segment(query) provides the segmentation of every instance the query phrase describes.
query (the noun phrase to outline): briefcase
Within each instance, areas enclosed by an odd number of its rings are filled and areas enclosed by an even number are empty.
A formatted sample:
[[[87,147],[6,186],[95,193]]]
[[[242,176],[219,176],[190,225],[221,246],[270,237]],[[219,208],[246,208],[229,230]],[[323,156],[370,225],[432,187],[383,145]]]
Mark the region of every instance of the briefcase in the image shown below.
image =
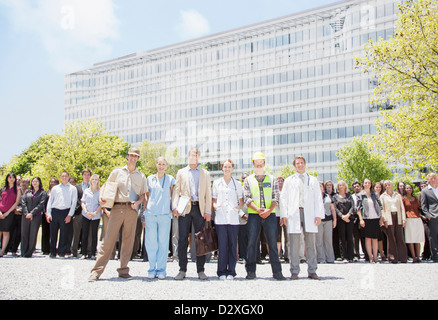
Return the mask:
[[[216,231],[211,224],[204,221],[201,231],[195,234],[195,238],[196,252],[197,256],[202,256],[209,253],[218,250],[218,241]]]

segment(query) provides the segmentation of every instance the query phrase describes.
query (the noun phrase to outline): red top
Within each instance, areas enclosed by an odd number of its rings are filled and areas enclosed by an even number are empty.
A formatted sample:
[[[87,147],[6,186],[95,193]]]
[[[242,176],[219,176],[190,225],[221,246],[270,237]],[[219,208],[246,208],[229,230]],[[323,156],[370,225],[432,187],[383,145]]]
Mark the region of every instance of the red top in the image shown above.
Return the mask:
[[[402,197],[402,199],[405,209],[407,219],[408,218],[420,218],[420,213],[419,209],[420,205],[419,200],[415,197],[414,196],[412,201],[407,199],[406,197]]]
[[[0,211],[3,213],[7,212],[14,204],[16,201],[17,197],[17,193],[15,192],[14,192],[13,188],[10,188],[2,192],[1,196],[0,207]]]

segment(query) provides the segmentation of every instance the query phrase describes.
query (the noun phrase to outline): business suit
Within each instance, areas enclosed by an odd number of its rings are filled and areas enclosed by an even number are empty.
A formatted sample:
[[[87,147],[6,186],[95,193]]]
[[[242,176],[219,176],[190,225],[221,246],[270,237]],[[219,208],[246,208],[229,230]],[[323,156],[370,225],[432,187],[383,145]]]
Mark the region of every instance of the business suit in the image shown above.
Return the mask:
[[[200,231],[204,222],[204,213],[210,214],[211,210],[211,187],[210,176],[208,172],[198,166],[195,170],[191,170],[189,166],[179,170],[177,174],[176,181],[172,197],[172,208],[174,209],[178,206],[179,196],[188,196],[192,201],[188,203],[184,216],[178,217],[179,238],[178,247],[178,254],[180,271],[187,272],[187,257],[188,237],[193,223],[195,233]],[[197,270],[198,273],[203,272],[206,258],[204,255],[196,258]],[[197,253],[192,249],[192,256]],[[193,187],[196,185],[198,186],[197,190]]]
[[[42,190],[34,194],[29,191],[24,194],[21,199],[22,208],[21,241],[21,256],[26,257],[31,257],[35,250],[39,228],[41,224],[42,219],[42,215],[45,209],[45,205],[47,200],[47,195],[46,191]],[[27,214],[32,214],[32,220],[26,218]]]
[[[430,234],[429,236],[430,248],[432,255],[432,259],[434,262],[438,262],[438,199],[430,185],[422,190],[421,195],[421,205],[423,213],[425,214],[427,219],[429,219],[429,228]]]
[[[75,258],[78,254],[78,249],[81,241],[82,221],[82,215],[81,200],[83,195],[84,189],[88,188],[90,184],[86,185],[82,183],[75,186],[77,190],[78,194],[77,204],[75,209],[75,213],[72,219],[72,223],[70,224],[69,237],[69,244],[71,247],[71,252]],[[82,254],[87,255],[87,248],[82,248]]]

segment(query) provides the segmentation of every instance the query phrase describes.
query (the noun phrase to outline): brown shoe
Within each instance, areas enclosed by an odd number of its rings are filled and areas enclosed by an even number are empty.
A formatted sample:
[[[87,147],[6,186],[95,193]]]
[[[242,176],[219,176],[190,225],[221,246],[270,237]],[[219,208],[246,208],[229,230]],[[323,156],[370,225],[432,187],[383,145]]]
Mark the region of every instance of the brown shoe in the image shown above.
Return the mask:
[[[296,273],[292,273],[291,277],[289,278],[292,280],[297,280],[298,278],[298,274]]]
[[[320,280],[319,276],[315,273],[309,273],[308,276],[308,278],[315,280]]]
[[[127,273],[125,274],[119,274],[119,277],[124,279],[127,280],[132,280],[133,278],[132,276]]]

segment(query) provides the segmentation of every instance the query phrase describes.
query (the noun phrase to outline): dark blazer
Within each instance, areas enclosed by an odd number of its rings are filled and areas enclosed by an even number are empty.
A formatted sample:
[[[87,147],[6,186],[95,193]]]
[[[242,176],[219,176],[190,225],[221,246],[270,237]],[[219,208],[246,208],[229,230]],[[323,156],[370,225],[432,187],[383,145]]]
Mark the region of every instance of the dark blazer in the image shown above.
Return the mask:
[[[47,192],[43,190],[41,191],[36,193],[32,199],[32,192],[26,192],[21,198],[22,211],[22,215],[26,215],[30,213],[33,215],[41,213],[44,213],[46,209],[47,193]]]
[[[421,193],[421,207],[423,212],[426,216],[428,218],[438,218],[438,199],[431,188],[428,187],[424,188]]]
[[[83,191],[82,184],[78,184],[74,187],[76,187],[78,194],[77,203],[75,208],[75,212],[74,215],[80,215],[82,213],[81,200],[83,195]]]

